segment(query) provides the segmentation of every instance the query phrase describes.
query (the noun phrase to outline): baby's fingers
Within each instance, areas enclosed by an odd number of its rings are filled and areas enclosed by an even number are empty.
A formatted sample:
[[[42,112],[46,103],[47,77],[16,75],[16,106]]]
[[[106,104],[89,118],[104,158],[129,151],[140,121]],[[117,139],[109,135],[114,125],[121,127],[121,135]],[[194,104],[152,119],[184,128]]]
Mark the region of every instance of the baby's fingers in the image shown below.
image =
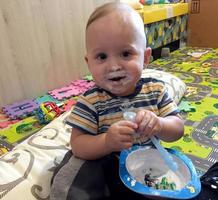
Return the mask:
[[[144,109],[142,112],[142,110],[138,112],[136,116],[135,122],[138,124],[140,124],[144,118],[145,114],[145,113]]]
[[[122,129],[126,128],[137,129],[138,127],[139,126],[135,123],[127,120],[123,120],[119,122],[119,126],[123,128]]]
[[[125,134],[120,137],[120,138],[122,142],[127,143],[133,143],[133,134]]]
[[[140,124],[139,125],[139,132],[145,132],[149,125],[150,128],[151,124],[150,126],[151,118],[149,115],[145,115]]]

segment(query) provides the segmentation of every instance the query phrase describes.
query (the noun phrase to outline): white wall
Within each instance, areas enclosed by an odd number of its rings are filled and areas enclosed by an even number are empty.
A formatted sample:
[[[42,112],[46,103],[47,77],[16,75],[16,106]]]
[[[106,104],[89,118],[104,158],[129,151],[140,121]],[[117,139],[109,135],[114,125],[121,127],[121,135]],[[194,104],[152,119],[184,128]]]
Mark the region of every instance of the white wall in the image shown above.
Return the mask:
[[[110,1],[108,0],[0,0],[0,106],[30,98],[34,98],[44,94],[48,91],[65,85],[74,79],[79,78],[88,73],[84,59],[85,50],[84,37],[84,31],[86,22],[88,17],[95,7]]]

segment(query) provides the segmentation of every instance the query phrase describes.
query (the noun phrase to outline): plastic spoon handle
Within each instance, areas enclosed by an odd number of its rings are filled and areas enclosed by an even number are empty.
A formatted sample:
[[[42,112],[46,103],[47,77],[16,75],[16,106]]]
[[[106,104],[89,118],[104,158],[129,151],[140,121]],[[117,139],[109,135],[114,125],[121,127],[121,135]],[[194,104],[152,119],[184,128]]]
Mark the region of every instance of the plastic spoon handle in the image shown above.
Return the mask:
[[[158,138],[157,140],[154,136],[150,138],[154,145],[157,149],[163,158],[165,162],[171,170],[175,172],[176,170],[177,172],[178,167],[177,163],[173,161],[173,158],[164,147],[160,146],[162,145],[160,144]]]

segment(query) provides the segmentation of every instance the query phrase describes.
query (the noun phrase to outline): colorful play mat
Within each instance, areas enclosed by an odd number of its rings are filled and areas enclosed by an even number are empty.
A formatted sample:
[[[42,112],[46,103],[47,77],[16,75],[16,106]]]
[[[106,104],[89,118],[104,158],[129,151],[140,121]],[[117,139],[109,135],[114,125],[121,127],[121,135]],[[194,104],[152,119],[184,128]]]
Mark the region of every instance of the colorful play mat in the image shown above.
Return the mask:
[[[218,161],[218,49],[204,48],[188,48],[183,48],[174,52],[168,57],[163,59],[159,59],[150,64],[149,68],[152,68],[172,73],[184,81],[187,86],[187,90],[179,105],[182,115],[185,120],[185,134],[183,138],[176,142],[172,143],[163,143],[164,147],[173,148],[179,150],[186,154],[192,161],[200,175],[204,173],[208,168]]]

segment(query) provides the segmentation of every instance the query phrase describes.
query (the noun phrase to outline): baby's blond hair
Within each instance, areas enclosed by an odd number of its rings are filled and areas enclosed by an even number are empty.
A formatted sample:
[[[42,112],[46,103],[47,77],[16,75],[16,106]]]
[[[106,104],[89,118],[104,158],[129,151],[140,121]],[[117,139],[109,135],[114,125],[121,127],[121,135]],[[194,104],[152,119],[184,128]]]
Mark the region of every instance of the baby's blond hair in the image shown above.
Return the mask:
[[[86,29],[96,20],[109,14],[113,12],[122,13],[120,12],[135,13],[140,18],[141,18],[139,14],[131,7],[127,4],[119,2],[109,2],[111,3],[107,3],[101,6],[96,8],[92,14],[90,16],[86,25]]]

